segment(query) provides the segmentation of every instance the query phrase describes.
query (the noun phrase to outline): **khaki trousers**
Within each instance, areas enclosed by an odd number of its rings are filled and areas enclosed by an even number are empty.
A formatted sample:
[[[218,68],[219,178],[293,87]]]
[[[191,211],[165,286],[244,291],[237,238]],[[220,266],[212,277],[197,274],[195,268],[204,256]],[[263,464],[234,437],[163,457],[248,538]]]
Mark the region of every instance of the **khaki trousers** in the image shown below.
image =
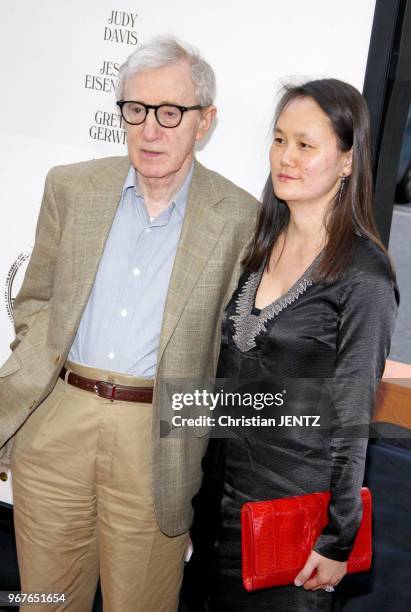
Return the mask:
[[[176,610],[188,536],[184,534],[176,537],[168,537],[159,530],[153,506],[151,479],[151,436],[152,404],[107,400],[72,386],[59,379],[53,391],[28,419],[16,436],[12,460],[15,528],[22,592],[65,593],[66,603],[33,607],[23,606],[20,610],[89,612],[92,608],[97,582],[100,577],[105,612],[171,612]],[[100,370],[67,362],[66,366],[82,376],[136,386],[151,386],[153,381]]]

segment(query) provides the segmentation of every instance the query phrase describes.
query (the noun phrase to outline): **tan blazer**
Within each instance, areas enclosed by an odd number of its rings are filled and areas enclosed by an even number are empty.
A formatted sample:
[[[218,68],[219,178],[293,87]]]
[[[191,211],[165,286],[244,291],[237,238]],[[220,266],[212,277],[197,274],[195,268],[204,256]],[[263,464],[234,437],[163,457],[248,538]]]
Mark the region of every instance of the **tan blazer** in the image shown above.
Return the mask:
[[[11,346],[13,353],[0,370],[0,447],[6,443],[53,388],[72,344],[97,271],[100,259],[120,198],[130,163],[127,157],[115,157],[53,168],[48,175],[36,232],[36,241],[23,284],[14,304],[16,337]],[[219,347],[222,310],[237,283],[239,272],[239,256],[254,227],[256,203],[253,197],[216,173],[196,162],[181,235],[168,291],[161,330],[157,377],[195,378],[215,376]],[[152,465],[154,503],[160,528],[168,535],[176,535],[188,529],[191,522],[191,498],[199,488],[201,477],[201,460],[207,440],[200,437],[179,439],[160,438],[161,396],[155,389],[153,407]]]

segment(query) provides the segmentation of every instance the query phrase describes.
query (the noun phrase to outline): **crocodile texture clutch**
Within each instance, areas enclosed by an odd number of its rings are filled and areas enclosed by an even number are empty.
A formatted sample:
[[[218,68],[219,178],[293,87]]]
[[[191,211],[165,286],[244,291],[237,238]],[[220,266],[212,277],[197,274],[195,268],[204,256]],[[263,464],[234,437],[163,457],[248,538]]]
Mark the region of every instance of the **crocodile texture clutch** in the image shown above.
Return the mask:
[[[329,491],[299,496],[263,501],[245,503],[241,510],[242,556],[242,573],[244,585],[247,591],[291,584],[304,565],[318,537],[328,521],[327,513],[330,496]],[[371,494],[368,488],[362,487],[361,494],[363,509],[362,520],[347,565],[347,573],[366,571],[371,567]]]

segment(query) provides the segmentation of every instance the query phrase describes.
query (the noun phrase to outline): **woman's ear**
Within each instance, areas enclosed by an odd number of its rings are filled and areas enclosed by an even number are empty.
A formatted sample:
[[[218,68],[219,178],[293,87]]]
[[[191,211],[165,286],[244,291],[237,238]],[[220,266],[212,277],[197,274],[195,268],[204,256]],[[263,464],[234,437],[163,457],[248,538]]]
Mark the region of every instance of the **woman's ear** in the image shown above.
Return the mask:
[[[344,153],[344,157],[345,157],[343,165],[342,176],[347,176],[351,175],[352,169],[352,147],[350,150]]]

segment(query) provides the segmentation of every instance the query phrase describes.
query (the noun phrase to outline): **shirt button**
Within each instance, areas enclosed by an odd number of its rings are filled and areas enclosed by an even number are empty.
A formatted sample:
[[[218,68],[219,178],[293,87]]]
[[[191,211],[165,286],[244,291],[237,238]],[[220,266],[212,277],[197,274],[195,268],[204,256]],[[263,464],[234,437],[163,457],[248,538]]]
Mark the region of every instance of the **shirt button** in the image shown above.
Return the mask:
[[[115,355],[114,352],[110,352],[108,355],[109,360],[110,359],[114,359]]]
[[[127,310],[125,307],[122,311],[121,309],[121,315],[122,317],[126,317],[127,315]]]
[[[133,273],[135,276],[139,276],[140,275],[140,271],[138,267],[136,267],[135,269],[134,267]]]

